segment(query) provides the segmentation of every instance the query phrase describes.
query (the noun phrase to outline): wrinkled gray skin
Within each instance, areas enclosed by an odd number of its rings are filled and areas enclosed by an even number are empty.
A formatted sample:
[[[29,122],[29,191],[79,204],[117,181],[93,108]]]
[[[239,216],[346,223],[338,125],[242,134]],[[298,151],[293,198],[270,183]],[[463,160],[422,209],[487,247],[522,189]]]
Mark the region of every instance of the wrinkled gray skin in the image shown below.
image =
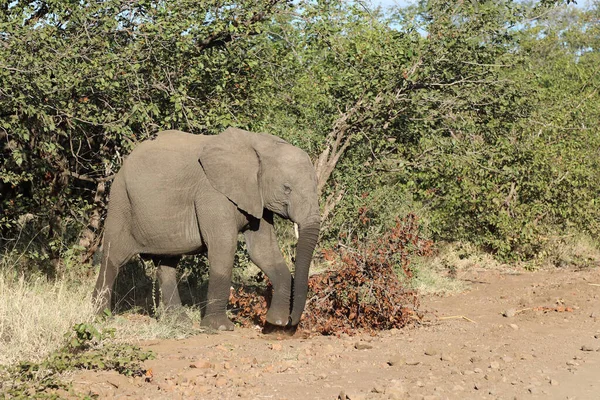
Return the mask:
[[[176,284],[176,266],[182,255],[207,251],[209,262],[209,283],[206,310],[201,324],[220,330],[233,330],[233,325],[226,313],[238,233],[243,231],[251,260],[267,275],[273,286],[273,297],[266,321],[271,324],[281,326],[297,326],[306,303],[308,272],[319,231],[320,219],[315,172],[307,153],[274,136],[230,128],[217,136],[194,135],[178,131],[161,131],[156,139],[143,142],[133,150],[114,179],[112,186],[103,242],[103,258],[94,294],[102,310],[109,308],[113,285],[119,268],[137,254],[150,257],[159,264],[158,275],[164,307],[175,310],[181,303]],[[273,224],[274,213],[299,224],[299,234],[296,255],[295,275],[293,279],[278,247]]]

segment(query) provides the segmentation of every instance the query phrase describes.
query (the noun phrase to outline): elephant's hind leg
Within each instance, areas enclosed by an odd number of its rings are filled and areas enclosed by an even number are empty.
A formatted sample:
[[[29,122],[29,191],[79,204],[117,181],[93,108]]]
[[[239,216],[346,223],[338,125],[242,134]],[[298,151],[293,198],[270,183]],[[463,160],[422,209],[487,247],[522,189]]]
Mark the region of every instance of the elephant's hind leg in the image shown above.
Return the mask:
[[[131,249],[124,245],[125,241],[114,240],[116,241],[106,240],[103,246],[103,253],[101,266],[98,278],[94,289],[93,298],[96,306],[99,313],[101,313],[106,309],[110,310],[112,294],[115,280],[119,271],[120,267],[127,263],[136,253]]]
[[[162,311],[167,315],[174,317],[178,323],[190,325],[192,322],[183,309],[177,285],[177,272],[176,268],[181,258],[180,256],[151,256],[152,260],[157,269],[157,273],[161,295],[160,300]]]
[[[166,310],[173,309],[181,307],[181,301],[177,285],[177,272],[176,267],[182,257],[177,256],[169,257],[157,256],[153,256],[152,260],[157,269],[157,273],[161,294],[161,302]]]

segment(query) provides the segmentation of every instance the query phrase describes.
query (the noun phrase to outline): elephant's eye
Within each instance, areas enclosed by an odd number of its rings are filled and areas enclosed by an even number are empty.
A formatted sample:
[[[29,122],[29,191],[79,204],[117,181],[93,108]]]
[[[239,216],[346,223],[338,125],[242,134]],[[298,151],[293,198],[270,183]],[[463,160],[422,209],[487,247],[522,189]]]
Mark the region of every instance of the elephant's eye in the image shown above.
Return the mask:
[[[284,185],[284,192],[287,196],[288,195],[291,193],[292,189],[289,185],[285,184]]]

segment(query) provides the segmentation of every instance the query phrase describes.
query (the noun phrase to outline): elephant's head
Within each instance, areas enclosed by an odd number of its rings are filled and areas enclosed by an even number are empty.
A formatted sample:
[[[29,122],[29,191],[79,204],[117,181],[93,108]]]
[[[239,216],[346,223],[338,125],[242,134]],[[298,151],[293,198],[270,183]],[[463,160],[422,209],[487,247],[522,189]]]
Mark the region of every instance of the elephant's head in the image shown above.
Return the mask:
[[[304,151],[273,135],[253,133],[234,128],[230,128],[219,135],[209,139],[200,156],[200,161],[213,187],[228,197],[240,209],[256,218],[261,218],[265,208],[298,224],[299,229],[294,280],[291,323],[294,327],[299,323],[307,298],[309,268],[319,233],[320,221],[316,174],[310,159]]]

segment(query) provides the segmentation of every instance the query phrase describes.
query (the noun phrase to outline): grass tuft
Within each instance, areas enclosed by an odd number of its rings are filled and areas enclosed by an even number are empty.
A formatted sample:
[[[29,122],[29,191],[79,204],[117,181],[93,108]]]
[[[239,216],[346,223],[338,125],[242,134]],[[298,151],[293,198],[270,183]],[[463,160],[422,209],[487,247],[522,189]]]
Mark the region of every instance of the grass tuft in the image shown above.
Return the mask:
[[[91,299],[92,287],[91,281],[76,282],[63,280],[53,281],[41,276],[29,278],[2,270],[0,270],[0,365],[8,365],[22,360],[39,361],[58,349],[64,344],[64,334],[71,329],[74,324],[92,322],[95,316],[94,309]]]

